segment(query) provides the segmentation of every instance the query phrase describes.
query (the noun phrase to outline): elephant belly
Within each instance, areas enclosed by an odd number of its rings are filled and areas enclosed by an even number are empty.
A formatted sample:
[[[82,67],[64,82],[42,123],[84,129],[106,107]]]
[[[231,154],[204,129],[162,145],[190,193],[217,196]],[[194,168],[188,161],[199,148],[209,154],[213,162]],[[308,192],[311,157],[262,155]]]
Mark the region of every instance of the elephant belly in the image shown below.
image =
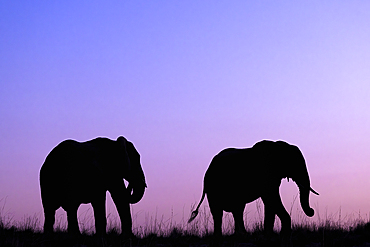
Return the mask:
[[[244,207],[248,203],[252,202],[259,198],[261,195],[259,191],[253,190],[254,186],[247,184],[233,181],[226,184],[214,183],[209,183],[209,188],[207,192],[207,197],[210,204],[220,205],[223,210],[227,212],[232,212],[236,208]]]
[[[64,206],[73,205],[78,205],[82,203],[87,204],[85,203],[90,203],[98,198],[105,198],[106,192],[106,190],[102,186],[100,187],[96,185],[88,183],[89,184],[81,184],[78,186],[67,186],[63,188],[60,188],[59,193],[59,198],[62,203],[61,207],[62,206],[64,209],[63,204]]]
[[[229,194],[224,194],[212,195],[212,193],[209,197],[207,193],[208,198],[212,198],[210,203],[214,203],[221,206],[222,209],[227,212],[231,212],[235,210],[235,208],[238,208],[243,207],[248,203],[252,202],[259,198],[261,196],[255,195],[243,195],[242,193],[238,196],[237,196]]]
[[[259,198],[261,197],[258,195],[246,195],[244,198],[244,202],[245,204],[250,203],[258,199]]]

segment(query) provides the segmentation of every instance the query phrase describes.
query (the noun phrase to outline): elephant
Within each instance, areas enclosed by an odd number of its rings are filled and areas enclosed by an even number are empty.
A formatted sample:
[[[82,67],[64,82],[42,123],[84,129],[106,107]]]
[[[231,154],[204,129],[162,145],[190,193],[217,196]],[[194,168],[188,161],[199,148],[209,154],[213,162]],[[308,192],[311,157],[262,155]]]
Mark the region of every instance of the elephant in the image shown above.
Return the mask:
[[[135,204],[141,200],[147,187],[144,174],[140,161],[140,155],[131,142],[127,141],[124,137],[121,136],[114,140],[99,137],[85,142],[78,142],[74,140],[66,140],[57,145],[47,156],[40,170],[40,182],[41,196],[45,219],[44,224],[44,233],[52,233],[55,220],[55,213],[58,208],[62,207],[67,213],[68,233],[76,234],[80,234],[77,217],[77,211],[81,203],[91,203],[94,213],[96,234],[102,235],[106,234],[106,191],[109,191],[116,207],[120,218],[121,223],[122,235],[131,238],[132,234],[132,220],[130,210],[130,204]],[[129,183],[126,189],[123,178]]]
[[[235,224],[235,234],[246,234],[243,218],[243,212],[246,204],[255,200],[261,198],[264,204],[264,230],[267,235],[272,233],[276,214],[281,219],[281,234],[284,236],[291,233],[291,217],[283,206],[279,192],[280,183],[283,178],[292,179],[298,186],[300,193],[300,204],[305,214],[310,217],[314,216],[314,211],[309,204],[309,193],[319,194],[311,188],[309,176],[303,155],[297,146],[291,145],[283,141],[274,141],[264,140],[256,143],[253,147],[240,149],[234,148],[228,148],[223,150],[213,158],[204,176],[203,192],[201,200],[189,219],[189,224],[197,216],[199,208],[204,199],[206,193],[210,210],[213,217],[214,225],[214,236],[219,237],[222,235],[222,219],[223,211],[231,212],[233,216]]]

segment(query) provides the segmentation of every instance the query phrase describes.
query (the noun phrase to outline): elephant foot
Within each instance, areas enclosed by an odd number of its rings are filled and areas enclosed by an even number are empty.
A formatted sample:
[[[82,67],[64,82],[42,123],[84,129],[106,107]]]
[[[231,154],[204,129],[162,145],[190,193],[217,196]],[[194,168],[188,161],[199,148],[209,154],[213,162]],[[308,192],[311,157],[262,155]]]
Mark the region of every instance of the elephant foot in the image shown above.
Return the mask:
[[[102,231],[98,230],[100,231],[96,231],[95,235],[94,233],[95,236],[103,238],[106,237],[107,234],[106,231]]]
[[[247,241],[248,235],[247,231],[244,229],[239,229],[234,232],[233,237],[234,241],[236,241],[238,243],[245,243],[243,242]]]
[[[77,231],[68,231],[68,235],[73,238],[78,238],[82,236],[82,235],[79,231],[75,232]]]
[[[42,236],[41,247],[49,247],[53,246],[53,242],[55,234],[53,231],[49,232],[51,231],[46,231]]]
[[[244,229],[237,229],[239,230],[235,230],[234,235],[237,236],[246,236],[247,235],[247,231]]]
[[[137,240],[137,237],[131,232],[133,231],[123,231],[121,235],[122,240]]]
[[[81,233],[78,227],[79,226],[69,226],[67,229],[68,234],[71,236],[77,236],[75,237],[80,236],[81,236]]]
[[[221,246],[223,241],[222,242],[223,238],[222,240],[222,235],[215,234],[215,236],[214,234],[211,240],[210,246],[213,247],[219,247]]]
[[[291,240],[292,240],[291,238],[291,234],[292,232],[290,228],[286,228],[286,229],[283,228],[280,233],[281,245],[281,246],[288,247],[293,246]]]
[[[131,247],[132,246],[136,246],[137,244],[139,239],[131,232],[129,233],[126,232],[121,234],[121,246],[127,246]]]
[[[101,244],[101,246],[108,246],[108,244],[106,234],[95,234],[95,236],[97,239]]]
[[[281,238],[281,246],[288,247],[294,246],[293,245],[291,240],[291,236],[290,234],[288,235],[282,235]]]
[[[49,231],[45,230],[43,234],[44,237],[46,238],[50,238],[54,235],[54,231],[52,230],[53,231]]]

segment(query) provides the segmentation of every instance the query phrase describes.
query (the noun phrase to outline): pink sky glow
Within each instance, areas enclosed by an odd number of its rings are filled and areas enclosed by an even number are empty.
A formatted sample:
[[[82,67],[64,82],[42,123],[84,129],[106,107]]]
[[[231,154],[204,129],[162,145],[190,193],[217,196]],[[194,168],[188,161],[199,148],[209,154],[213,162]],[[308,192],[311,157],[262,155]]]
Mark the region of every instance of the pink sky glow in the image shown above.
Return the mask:
[[[37,215],[43,221],[38,178],[39,170],[47,154],[62,140],[69,139],[83,141],[102,136],[114,139],[121,135],[132,141],[141,155],[148,188],[142,201],[131,207],[137,218],[136,225],[145,224],[145,217],[156,215],[179,222],[188,219],[192,205],[198,203],[202,192],[203,176],[213,156],[226,147],[249,147],[263,139],[284,140],[299,147],[305,156],[312,186],[320,195],[310,197],[311,206],[317,211],[313,221],[329,216],[359,215],[367,220],[370,216],[370,69],[370,1],[309,1],[303,2],[281,1],[181,2],[143,1],[91,1],[33,2],[1,1],[0,7],[0,206],[4,208],[2,214],[11,214],[16,221],[25,216]],[[294,183],[284,180],[281,187],[283,201],[289,211],[298,190]],[[298,218],[300,207],[297,201],[294,205],[293,218]],[[254,203],[246,208],[251,216],[255,215],[256,207]],[[116,213],[109,197],[107,212]],[[83,206],[79,212],[89,211],[90,206]]]

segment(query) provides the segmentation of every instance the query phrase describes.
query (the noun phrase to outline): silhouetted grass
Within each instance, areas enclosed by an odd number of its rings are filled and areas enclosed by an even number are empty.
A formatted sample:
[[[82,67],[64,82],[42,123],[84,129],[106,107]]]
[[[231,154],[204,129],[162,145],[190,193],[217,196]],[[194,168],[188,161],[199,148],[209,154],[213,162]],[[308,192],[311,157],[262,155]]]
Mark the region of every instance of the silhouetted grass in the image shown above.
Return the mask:
[[[9,214],[0,213],[0,246],[78,246],[159,246],[163,247],[170,246],[209,246],[213,243],[212,238],[213,221],[208,208],[203,208],[194,223],[188,225],[185,219],[178,223],[172,222],[172,216],[169,220],[162,217],[147,217],[145,225],[132,228],[137,239],[125,240],[120,237],[120,228],[116,220],[108,220],[108,231],[106,237],[102,238],[92,234],[93,227],[88,224],[80,224],[82,233],[79,237],[67,235],[65,226],[58,221],[55,228],[55,233],[47,236],[42,233],[41,224],[37,216],[24,218],[19,222],[14,221]],[[307,220],[307,217],[302,216],[299,222],[293,221],[291,242],[293,246],[360,246],[370,246],[370,223],[359,217],[332,217],[328,216],[315,222]],[[233,236],[233,222],[231,217],[225,217],[224,235],[220,241],[220,246],[281,246],[281,240],[278,231],[267,237],[263,232],[262,221],[249,225],[247,234],[243,236]],[[84,219],[90,221],[93,219]]]

